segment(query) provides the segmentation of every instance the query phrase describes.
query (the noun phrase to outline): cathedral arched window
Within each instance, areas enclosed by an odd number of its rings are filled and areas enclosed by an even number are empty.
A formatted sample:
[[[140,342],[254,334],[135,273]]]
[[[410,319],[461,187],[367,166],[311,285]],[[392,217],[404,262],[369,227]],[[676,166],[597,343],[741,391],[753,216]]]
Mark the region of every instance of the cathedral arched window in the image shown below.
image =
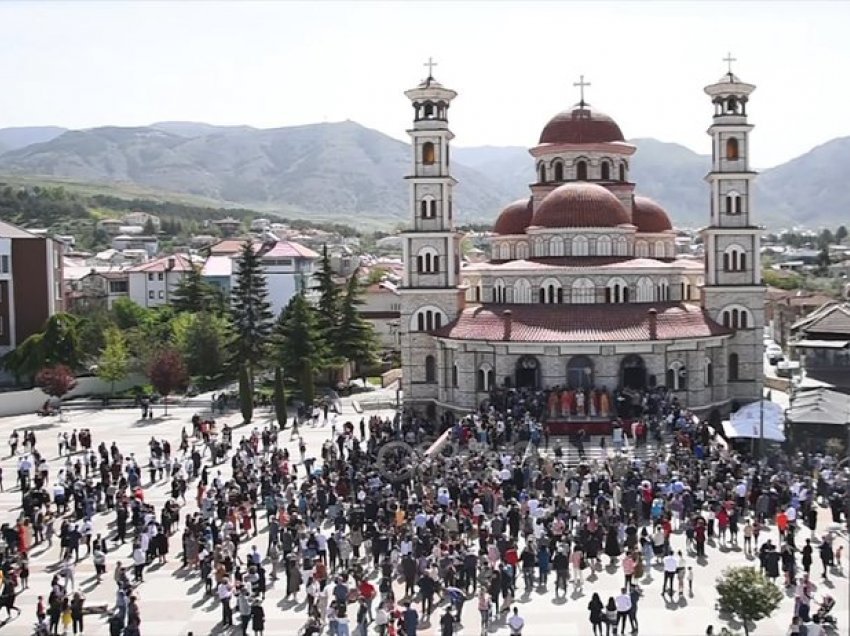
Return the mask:
[[[559,304],[563,302],[563,291],[560,282],[556,279],[551,278],[544,280],[539,289],[539,302],[542,304]]]
[[[425,357],[425,383],[436,383],[437,379],[436,361],[433,355],[429,355]]]
[[[649,253],[648,242],[641,240],[635,242],[635,256],[641,258],[648,257]]]
[[[516,258],[519,260],[523,260],[529,258],[529,251],[528,242],[523,241],[516,244]]]
[[[564,179],[564,169],[563,162],[557,159],[553,164],[553,180],[556,182],[562,182]]]
[[[531,293],[531,284],[527,279],[521,278],[516,280],[513,287],[513,302],[520,304],[528,304],[532,302]]]
[[[587,162],[583,160],[577,162],[576,167],[576,179],[580,181],[586,181],[588,172],[587,166]]]
[[[610,163],[606,160],[601,162],[601,180],[610,180]]]
[[[556,257],[564,256],[564,243],[562,238],[558,236],[554,236],[549,241],[549,256]]]
[[[660,240],[655,241],[654,248],[654,258],[664,258],[665,254],[665,250],[664,241]]]
[[[595,286],[592,280],[588,279],[579,279],[573,282],[571,290],[571,302],[575,304],[590,304],[595,303]]]
[[[621,182],[625,182],[626,180],[626,166],[625,162],[621,162],[618,167],[619,173],[619,181]]]
[[[714,381],[713,372],[713,366],[712,362],[710,358],[706,357],[704,360],[704,381],[706,386],[713,386]]]
[[[424,219],[436,218],[437,208],[437,202],[432,196],[424,196],[420,202],[420,217]]]
[[[736,215],[741,214],[742,209],[741,196],[736,192],[733,191],[728,193],[725,198],[726,215]]]
[[[610,256],[612,253],[612,242],[611,237],[606,235],[602,235],[597,238],[596,245],[596,255],[601,256]]]
[[[735,329],[748,329],[755,325],[751,314],[749,310],[740,306],[730,306],[723,309],[721,313],[721,322],[725,327]]]
[[[495,373],[492,366],[488,363],[484,363],[479,368],[477,372],[476,383],[476,387],[477,391],[489,391],[494,387],[495,381]]]
[[[426,119],[433,119],[435,115],[435,108],[434,104],[430,102],[426,102],[423,106],[423,117]]]
[[[502,304],[507,302],[506,286],[502,279],[496,279],[493,284],[493,302]]]
[[[727,377],[729,381],[739,381],[739,357],[737,353],[730,353],[728,357],[727,370]]]
[[[500,260],[510,260],[510,251],[511,247],[510,243],[506,241],[500,244],[498,252]]]
[[[445,316],[440,308],[434,307],[423,307],[418,310],[411,318],[410,330],[424,332],[430,331],[441,328],[444,323]]]
[[[657,300],[661,302],[665,302],[670,300],[670,290],[668,281],[665,279],[660,279],[657,283]]]
[[[745,251],[741,246],[733,245],[726,248],[723,255],[723,270],[729,272],[734,272],[745,271],[747,266],[747,256]]]
[[[542,161],[538,166],[538,179],[540,183],[546,183],[546,169],[545,165]]]
[[[687,386],[687,370],[682,362],[677,360],[677,361],[672,362],[668,368],[666,376],[667,376],[667,388],[673,391],[679,391],[686,390]]]
[[[734,137],[729,137],[726,142],[726,159],[730,161],[735,161],[739,159],[739,144],[738,139]]]
[[[452,367],[452,387],[456,389],[459,385],[459,369],[456,363]]]
[[[435,163],[435,144],[429,141],[424,143],[422,147],[422,163],[425,165],[431,165]]]
[[[637,302],[652,302],[654,299],[654,286],[652,280],[647,277],[642,277],[637,281],[636,290],[636,298]]]
[[[573,238],[572,243],[572,256],[587,256],[589,253],[589,242],[586,236],[579,235]]]
[[[606,284],[605,297],[606,295],[606,303],[624,303],[628,302],[628,285],[624,279],[620,278],[614,278],[609,280]]]
[[[440,258],[436,250],[431,247],[424,247],[419,252],[417,256],[417,271],[421,274],[432,274],[440,272]]]
[[[615,244],[615,255],[620,256],[626,256],[628,253],[628,241],[625,237],[621,236],[616,239]]]
[[[668,240],[665,246],[665,253],[667,258],[675,258],[675,247],[673,242]]]

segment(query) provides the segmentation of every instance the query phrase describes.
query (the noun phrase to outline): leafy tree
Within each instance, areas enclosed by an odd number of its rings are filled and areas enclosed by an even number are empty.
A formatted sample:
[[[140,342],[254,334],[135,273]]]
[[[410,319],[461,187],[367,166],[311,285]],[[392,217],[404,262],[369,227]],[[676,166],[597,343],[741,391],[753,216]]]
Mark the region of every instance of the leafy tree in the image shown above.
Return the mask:
[[[836,242],[841,243],[846,239],[848,235],[848,231],[846,226],[842,225],[836,230],[835,236]]]
[[[116,325],[110,313],[105,308],[93,308],[85,313],[77,314],[81,319],[79,330],[79,339],[80,347],[87,365],[93,361],[106,344],[105,336],[108,330]]]
[[[227,366],[227,346],[231,338],[231,326],[227,316],[206,311],[202,311],[194,314],[186,313],[178,314],[173,321],[174,339],[176,346],[184,355],[190,375],[200,377],[200,383],[203,389],[214,386],[226,376]]]
[[[349,277],[341,305],[339,325],[334,336],[334,347],[339,356],[353,363],[356,369],[362,370],[366,366],[374,363],[377,359],[378,346],[372,325],[362,318],[358,306],[362,304],[362,288],[358,278],[358,270]]]
[[[208,311],[219,306],[221,300],[217,290],[211,285],[203,280],[200,267],[192,266],[189,272],[179,282],[171,297],[170,303],[176,312],[187,312]]]
[[[79,368],[82,354],[80,346],[79,329],[80,321],[79,317],[66,313],[57,313],[50,317],[45,324],[42,341],[46,364],[63,364],[73,369]]]
[[[48,395],[56,398],[60,400],[77,385],[77,380],[70,368],[62,364],[58,364],[41,369],[36,376],[36,384]],[[60,419],[62,416],[60,407]]]
[[[314,378],[314,371],[323,365],[326,347],[322,335],[316,310],[310,306],[303,293],[294,296],[279,317],[275,329],[275,335],[279,358],[287,374],[298,379],[304,401],[308,404],[312,403],[315,397]]]
[[[731,567],[726,569],[716,582],[716,588],[718,595],[718,605],[720,610],[740,619],[743,625],[745,635],[749,635],[749,623],[753,623],[768,617],[778,608],[783,596],[782,591],[754,567]]]
[[[143,231],[145,235],[152,236],[156,236],[157,232],[156,227],[151,217],[148,217],[144,225]]]
[[[253,399],[252,380],[247,362],[240,365],[239,374],[239,385],[240,407],[244,423],[250,423],[253,415]]]
[[[232,292],[232,315],[235,337],[232,343],[232,353],[236,363],[248,365],[249,376],[252,380],[254,370],[266,355],[268,341],[273,325],[273,317],[268,300],[267,283],[260,260],[250,241],[245,241],[239,261],[239,269],[236,279],[236,284]]]
[[[286,407],[284,383],[282,370],[280,366],[276,366],[274,370],[274,390],[273,401],[275,412],[277,422],[281,429],[285,428],[287,417],[287,411]]]
[[[13,350],[4,356],[2,361],[4,368],[14,375],[19,385],[24,376],[32,381],[39,370],[44,366],[45,358],[42,333],[37,333],[28,337]]]
[[[167,397],[175,391],[185,389],[188,383],[188,377],[185,362],[180,352],[172,348],[162,348],[154,353],[148,367],[147,375],[156,391],[163,396],[165,414],[167,415]]]
[[[98,359],[97,370],[97,376],[103,380],[111,383],[111,393],[114,393],[115,382],[121,380],[128,375],[130,359],[125,335],[115,326],[110,326],[104,334],[105,344]]]
[[[829,229],[825,228],[821,232],[818,238],[818,245],[821,249],[825,249],[830,244],[834,243],[834,238],[832,233]]]
[[[141,306],[127,297],[115,299],[111,311],[115,322],[119,329],[125,330],[135,327],[139,327],[147,321],[151,311]]]

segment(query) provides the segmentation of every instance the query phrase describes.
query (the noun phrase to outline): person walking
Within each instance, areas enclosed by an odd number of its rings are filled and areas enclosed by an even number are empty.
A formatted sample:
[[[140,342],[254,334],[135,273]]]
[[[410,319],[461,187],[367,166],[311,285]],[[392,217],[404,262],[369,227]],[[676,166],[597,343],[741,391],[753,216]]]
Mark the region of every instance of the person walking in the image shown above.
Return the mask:
[[[676,575],[678,567],[678,561],[671,551],[663,558],[664,578],[662,589],[662,596],[666,595],[669,591],[670,596],[672,597],[674,593],[674,579]]]
[[[604,606],[598,593],[594,592],[587,608],[589,612],[589,620],[592,626],[593,636],[602,636],[602,624],[604,620]]]
[[[615,602],[617,613],[617,621],[615,625],[615,635],[619,632],[623,634],[625,633],[627,620],[632,608],[632,603],[631,598],[627,591],[627,588],[623,587],[620,594],[615,598]]]

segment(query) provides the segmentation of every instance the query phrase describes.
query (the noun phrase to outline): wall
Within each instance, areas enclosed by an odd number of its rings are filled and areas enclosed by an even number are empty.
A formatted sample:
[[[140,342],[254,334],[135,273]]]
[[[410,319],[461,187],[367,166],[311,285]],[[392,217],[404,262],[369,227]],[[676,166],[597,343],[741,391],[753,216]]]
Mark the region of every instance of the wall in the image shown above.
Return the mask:
[[[48,397],[41,389],[36,388],[31,390],[12,391],[0,393],[0,417],[33,413],[44,404]],[[78,378],[77,387],[68,394],[68,398],[77,397],[93,394],[108,394],[111,390],[111,385],[94,376]],[[121,382],[116,382],[114,390],[119,391],[128,389],[136,385],[146,384],[147,380],[142,375],[131,375]]]

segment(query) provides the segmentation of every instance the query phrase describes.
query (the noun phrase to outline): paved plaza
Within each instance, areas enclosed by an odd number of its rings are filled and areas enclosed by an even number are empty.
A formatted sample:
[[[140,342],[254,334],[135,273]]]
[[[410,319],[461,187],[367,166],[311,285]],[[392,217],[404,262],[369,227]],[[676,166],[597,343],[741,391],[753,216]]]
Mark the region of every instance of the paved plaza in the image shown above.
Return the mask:
[[[124,454],[135,453],[140,465],[146,465],[150,436],[169,440],[176,452],[182,426],[191,432],[190,418],[197,408],[174,407],[167,416],[140,422],[138,410],[66,411],[65,422],[28,415],[0,419],[5,493],[0,494],[3,522],[14,523],[20,513],[20,494],[15,483],[15,460],[9,457],[5,442],[13,429],[35,428],[39,449],[49,457],[52,478],[65,459],[57,459],[57,433],[88,427],[93,435],[93,447],[116,440]],[[201,578],[180,568],[180,531],[171,536],[169,560],[164,566],[152,565],[145,571],[145,581],[137,589],[141,611],[141,633],[145,636],[170,636],[242,633],[238,628],[221,629],[219,604],[211,597],[205,597]],[[706,563],[687,558],[694,570],[694,592],[672,602],[661,597],[662,572],[653,568],[641,582],[644,594],[637,610],[641,636],[702,636],[708,624],[714,624],[717,632],[722,624],[715,610],[714,580],[726,566],[750,563],[740,548],[721,549],[709,542]],[[607,567],[591,574],[579,590],[572,586],[566,599],[555,600],[553,575],[549,589],[517,597],[516,602],[526,622],[525,636],[569,636],[591,634],[587,605],[593,592],[599,592],[604,601],[619,592],[623,577],[619,567]],[[30,586],[16,600],[24,614],[0,626],[0,636],[31,634],[35,619],[36,598],[40,594],[47,598],[51,576],[57,571],[60,550],[57,539],[50,550],[41,544],[32,551]],[[271,583],[265,603],[267,636],[295,636],[307,618],[303,587],[297,602],[282,602],[284,578]],[[114,604],[115,588],[112,575],[117,562],[130,563],[130,544],[116,550],[111,544],[107,559],[107,573],[102,583],[96,585],[91,557],[84,558],[77,567],[76,580],[89,605]],[[846,546],[842,573],[823,584],[819,560],[815,559],[812,578],[817,582],[816,598],[827,592],[836,598],[840,634],[847,635],[849,617],[847,564],[850,560]],[[793,612],[793,598],[789,592],[775,616],[757,624],[755,635],[784,635]],[[301,428],[310,455],[318,457],[322,443],[330,436],[330,424]],[[461,635],[480,634],[476,600],[469,599],[464,609]],[[169,496],[165,481],[145,488],[145,499],[155,504],[158,511]],[[109,634],[104,616],[86,615],[85,635],[98,636]],[[260,409],[252,426],[234,428],[234,443],[255,425],[261,428],[271,419],[271,412]],[[95,516],[95,534],[109,535],[113,513]],[[346,399],[340,421],[358,422],[362,416],[353,410],[351,401]],[[438,620],[443,608],[436,609],[431,625],[421,626],[420,635],[438,634]],[[822,507],[819,516],[819,534],[831,529],[829,510]],[[268,543],[263,519],[255,542],[264,554]],[[298,457],[297,442],[290,442],[287,431],[279,437],[293,457]],[[237,411],[217,420],[237,427],[242,420]],[[194,481],[187,493],[188,511],[195,511]],[[492,634],[506,635],[510,632],[503,622],[490,628]],[[674,549],[685,549],[684,535],[676,534],[672,540]],[[229,463],[219,466],[225,476],[229,471]],[[148,484],[148,473],[143,469],[143,484]],[[836,539],[846,545],[845,533]],[[800,531],[801,542],[809,532]],[[403,595],[399,585],[397,599]],[[775,543],[779,538],[772,530]]]

